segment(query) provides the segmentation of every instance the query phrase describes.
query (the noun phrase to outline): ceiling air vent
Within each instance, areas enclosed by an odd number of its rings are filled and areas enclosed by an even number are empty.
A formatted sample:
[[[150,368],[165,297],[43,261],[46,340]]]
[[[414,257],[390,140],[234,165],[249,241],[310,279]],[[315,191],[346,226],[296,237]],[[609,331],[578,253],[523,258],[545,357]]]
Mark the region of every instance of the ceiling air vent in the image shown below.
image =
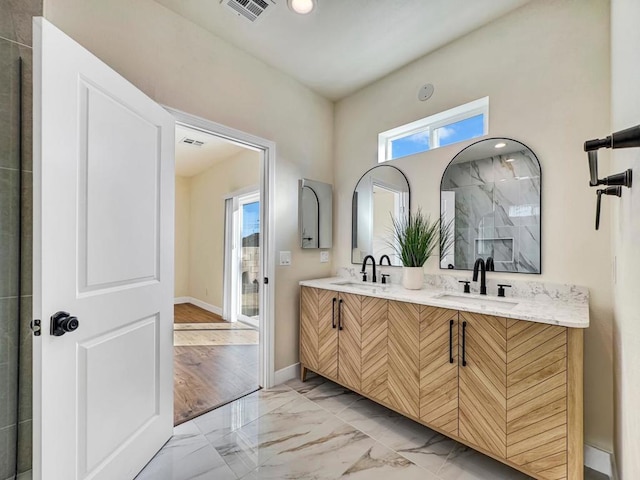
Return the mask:
[[[179,142],[189,145],[197,147],[200,147],[204,145],[204,142],[190,138],[186,137],[185,137]]]
[[[234,11],[237,15],[245,18],[254,23],[265,11],[271,4],[264,0],[222,0],[222,3]]]

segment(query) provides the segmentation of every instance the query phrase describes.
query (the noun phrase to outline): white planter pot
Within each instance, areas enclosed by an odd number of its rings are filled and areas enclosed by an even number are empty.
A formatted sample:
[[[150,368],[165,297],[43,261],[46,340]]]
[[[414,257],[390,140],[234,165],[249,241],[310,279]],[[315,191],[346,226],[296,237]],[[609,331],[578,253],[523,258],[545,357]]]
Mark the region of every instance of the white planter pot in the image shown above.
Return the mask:
[[[418,290],[423,288],[424,280],[424,274],[423,267],[403,267],[403,273],[402,284],[404,288],[412,290]]]

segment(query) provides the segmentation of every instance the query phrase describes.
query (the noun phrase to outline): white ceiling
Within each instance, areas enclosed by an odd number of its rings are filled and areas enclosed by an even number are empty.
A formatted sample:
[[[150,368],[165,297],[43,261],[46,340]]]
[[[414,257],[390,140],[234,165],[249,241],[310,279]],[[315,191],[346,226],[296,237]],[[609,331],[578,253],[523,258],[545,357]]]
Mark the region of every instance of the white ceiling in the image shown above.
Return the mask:
[[[155,0],[173,11],[272,66],[295,78],[327,98],[334,100],[344,97],[406,64],[454,40],[524,4],[530,0],[318,0],[317,10],[306,16],[295,14],[288,9],[286,0],[268,0],[271,6],[253,23],[237,15],[222,3],[228,0]]]
[[[175,135],[176,141],[176,176],[191,177],[199,174],[210,168],[217,163],[241,152],[244,148],[227,140],[199,131],[176,125]],[[186,137],[204,142],[204,145],[198,147],[182,143],[181,140]]]

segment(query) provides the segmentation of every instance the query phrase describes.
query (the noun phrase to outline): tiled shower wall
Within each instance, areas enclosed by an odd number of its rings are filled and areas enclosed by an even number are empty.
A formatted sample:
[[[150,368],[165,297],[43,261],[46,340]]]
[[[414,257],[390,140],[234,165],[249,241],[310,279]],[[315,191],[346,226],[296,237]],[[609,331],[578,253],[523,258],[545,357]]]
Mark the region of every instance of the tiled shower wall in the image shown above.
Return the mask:
[[[31,316],[32,170],[32,50],[31,28],[32,16],[42,15],[42,0],[0,0],[0,480],[13,478],[17,473],[31,470],[32,393],[31,388],[31,338],[29,324]],[[20,85],[22,89],[22,137],[20,126]],[[23,74],[21,83],[18,69],[20,58],[23,62]]]
[[[473,269],[476,258],[493,256],[495,263],[495,271],[530,273],[540,273],[540,169],[538,161],[528,150],[509,154],[453,164],[448,167],[443,179],[442,190],[455,192],[455,269]]]

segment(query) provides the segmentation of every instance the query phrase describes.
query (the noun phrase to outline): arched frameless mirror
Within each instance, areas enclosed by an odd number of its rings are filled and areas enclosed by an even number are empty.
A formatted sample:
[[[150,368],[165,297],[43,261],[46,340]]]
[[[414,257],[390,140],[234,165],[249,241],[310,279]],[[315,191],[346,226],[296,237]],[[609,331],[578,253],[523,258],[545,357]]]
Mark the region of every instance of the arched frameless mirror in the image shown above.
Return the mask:
[[[467,147],[457,154],[445,170],[441,183],[441,214],[444,222],[452,224],[451,232],[454,242],[447,255],[441,258],[441,268],[467,270],[473,269],[476,258],[492,258],[495,271],[541,274],[541,170],[539,161],[533,151],[520,142],[505,138],[492,138],[479,141]]]
[[[369,170],[361,177],[354,190],[352,204],[352,263],[361,264],[366,255],[373,255],[377,262],[382,255],[388,255],[392,266],[402,266],[401,262],[389,244],[392,237],[392,217],[399,218],[406,215],[410,208],[410,188],[406,176],[396,167],[385,165],[380,165]]]

